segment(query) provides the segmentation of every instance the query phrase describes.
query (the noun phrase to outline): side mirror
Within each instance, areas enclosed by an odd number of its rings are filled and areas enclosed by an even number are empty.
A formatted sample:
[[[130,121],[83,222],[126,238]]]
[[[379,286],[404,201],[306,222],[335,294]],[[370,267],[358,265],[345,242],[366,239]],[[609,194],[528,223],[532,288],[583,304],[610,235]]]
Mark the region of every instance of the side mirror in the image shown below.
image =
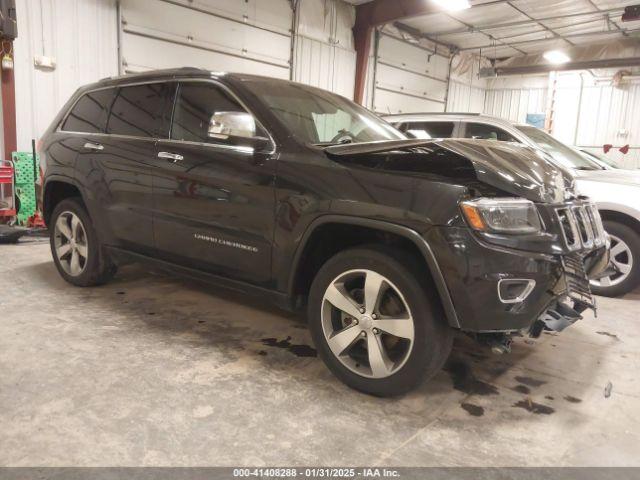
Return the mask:
[[[263,154],[270,150],[272,146],[272,141],[267,137],[258,134],[256,123],[254,118],[251,114],[244,112],[216,112],[211,117],[208,129],[208,136],[215,139],[228,141],[231,145],[246,146],[253,148],[256,154]]]
[[[208,136],[211,138],[226,140],[230,137],[253,138],[256,136],[256,124],[253,116],[245,112],[216,112],[210,118],[208,130]]]

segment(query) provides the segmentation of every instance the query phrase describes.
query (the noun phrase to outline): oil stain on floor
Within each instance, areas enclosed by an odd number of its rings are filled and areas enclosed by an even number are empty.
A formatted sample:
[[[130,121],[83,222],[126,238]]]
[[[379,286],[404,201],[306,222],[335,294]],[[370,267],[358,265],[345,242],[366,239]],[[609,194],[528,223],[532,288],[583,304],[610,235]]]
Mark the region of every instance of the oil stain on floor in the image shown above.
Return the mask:
[[[475,394],[483,396],[490,395],[498,395],[499,393],[497,387],[476,378],[468,364],[459,361],[449,362],[445,369],[450,375],[455,389],[468,394]]]
[[[534,414],[540,414],[549,415],[555,412],[555,409],[549,406],[541,404],[534,402],[529,399],[524,399],[513,404],[513,407],[520,408],[524,409]]]
[[[474,404],[468,403],[462,403],[461,406],[464,410],[468,412],[470,415],[478,417],[483,416],[485,411],[483,407]]]
[[[292,337],[288,335],[285,339],[281,340],[274,338],[265,338],[261,340],[263,344],[267,346],[285,349],[299,357],[317,357],[317,351],[312,347],[308,345],[300,344],[292,344],[291,341]]]

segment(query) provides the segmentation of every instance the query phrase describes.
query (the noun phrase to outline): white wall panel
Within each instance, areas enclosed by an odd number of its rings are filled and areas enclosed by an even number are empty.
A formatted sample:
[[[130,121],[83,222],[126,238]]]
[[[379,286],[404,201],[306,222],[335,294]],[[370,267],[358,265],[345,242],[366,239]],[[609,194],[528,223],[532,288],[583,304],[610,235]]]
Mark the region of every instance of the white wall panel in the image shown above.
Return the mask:
[[[17,0],[18,37],[14,43],[17,117],[17,144],[19,150],[31,150],[31,138],[39,138],[71,94],[80,86],[117,73],[117,22],[115,0],[46,0],[36,2],[32,0]],[[54,57],[58,66],[53,70],[42,70],[34,68],[34,56],[46,55]]]
[[[378,53],[378,62],[381,63],[394,66],[417,73],[431,76],[446,81],[448,73],[448,59],[440,55],[436,55],[422,47],[408,43],[385,34],[381,34]]]
[[[566,72],[558,75],[555,94],[553,126],[552,134],[565,143],[586,148],[595,152],[603,153],[602,145],[611,144],[615,146],[606,156],[626,168],[640,168],[640,83],[623,83],[617,87],[612,86],[605,76],[596,80],[589,72]],[[486,91],[485,113],[518,122],[525,122],[527,113],[546,113],[549,76],[534,76],[532,77],[507,77],[490,80],[490,88]],[[626,155],[619,152],[618,148],[626,144],[630,144],[630,151]]]
[[[122,51],[124,71],[128,72],[159,68],[195,66],[217,70],[270,75],[288,79],[291,44],[291,38],[286,26],[291,24],[291,10],[286,0],[254,0],[238,2],[205,1],[193,2],[173,2],[162,0],[121,0],[123,30]]]
[[[167,42],[152,38],[131,35],[125,32],[123,36],[123,44],[127,45],[128,58],[136,58],[138,63],[126,63],[126,73],[157,69],[187,66],[196,67],[218,71],[224,71],[252,73],[285,79],[289,79],[289,69],[240,57],[182,45],[174,42]],[[147,52],[162,50],[162,55],[158,55],[148,59]]]
[[[355,8],[341,0],[298,0],[298,12],[297,33],[302,36],[340,47],[349,51],[354,49],[352,30],[355,20]]]
[[[303,36],[297,36],[294,60],[294,70],[293,77],[295,81],[311,85],[331,91],[352,99],[354,94],[355,72],[355,51],[345,49]]]
[[[593,147],[590,149],[603,153],[602,146],[607,143],[616,146],[606,156],[613,159],[622,166],[629,168],[640,168],[640,84],[622,84],[618,88],[606,83],[598,85],[583,85],[581,97],[579,87],[559,89],[556,98],[561,100],[562,108],[558,110],[554,123],[554,135],[563,141],[583,147]],[[626,156],[619,152],[618,148],[628,144],[632,147]]]
[[[409,95],[388,91],[378,88],[375,95],[375,112],[381,115],[386,114],[413,112],[442,112],[444,109],[444,104],[435,102],[422,98],[409,96]]]
[[[292,80],[326,89],[352,99],[354,92],[356,55],[353,44],[352,30],[354,19],[354,8],[339,0],[300,0],[298,11],[297,28],[293,64],[294,63]]]
[[[476,87],[456,81],[450,81],[449,92],[447,102],[447,112],[465,112],[479,113],[483,112],[484,108],[486,89],[480,87]]]
[[[393,37],[386,34],[381,34],[379,42],[375,76],[375,98],[373,107],[375,111],[382,114],[397,113],[444,111],[445,101],[447,94],[448,58],[433,53],[424,48]]]
[[[487,89],[485,97],[484,113],[490,115],[520,123],[525,123],[527,113],[540,113],[544,114],[546,109],[546,100],[547,90],[540,88],[527,88],[519,89],[509,88],[507,89]]]

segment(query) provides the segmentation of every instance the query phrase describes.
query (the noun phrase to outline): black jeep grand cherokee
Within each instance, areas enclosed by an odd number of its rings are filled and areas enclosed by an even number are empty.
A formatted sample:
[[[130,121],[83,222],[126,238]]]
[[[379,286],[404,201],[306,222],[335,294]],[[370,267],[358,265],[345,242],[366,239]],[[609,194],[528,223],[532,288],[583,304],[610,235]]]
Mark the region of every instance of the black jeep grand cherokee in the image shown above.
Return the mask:
[[[115,273],[117,265],[134,257],[250,293],[258,293],[289,309],[308,308],[308,322],[319,354],[336,376],[354,388],[380,396],[405,392],[440,369],[449,353],[455,328],[506,351],[510,334],[524,332],[538,336],[543,328],[559,330],[580,318],[580,312],[593,305],[587,278],[604,270],[608,260],[608,241],[596,208],[573,192],[570,176],[525,147],[499,142],[465,140],[408,140],[388,124],[352,102],[322,90],[285,81],[248,75],[218,74],[196,69],[177,69],[103,80],[78,90],[42,138],[44,216],[50,228],[53,257],[60,274],[73,285],[88,286],[105,282]]]

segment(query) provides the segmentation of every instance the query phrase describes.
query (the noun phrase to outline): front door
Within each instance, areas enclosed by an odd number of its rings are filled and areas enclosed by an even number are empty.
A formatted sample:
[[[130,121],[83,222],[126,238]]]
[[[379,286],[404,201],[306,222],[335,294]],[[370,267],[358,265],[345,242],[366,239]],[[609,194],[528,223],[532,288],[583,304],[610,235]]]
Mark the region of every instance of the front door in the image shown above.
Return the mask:
[[[211,82],[192,81],[181,83],[176,96],[170,138],[158,141],[157,160],[154,178],[154,227],[156,247],[164,258],[186,266],[265,286],[271,278],[271,254],[274,224],[274,189],[275,161],[268,155],[255,155],[252,148],[233,138],[212,131],[213,118],[221,113],[231,115],[247,113],[237,100],[223,87]]]

